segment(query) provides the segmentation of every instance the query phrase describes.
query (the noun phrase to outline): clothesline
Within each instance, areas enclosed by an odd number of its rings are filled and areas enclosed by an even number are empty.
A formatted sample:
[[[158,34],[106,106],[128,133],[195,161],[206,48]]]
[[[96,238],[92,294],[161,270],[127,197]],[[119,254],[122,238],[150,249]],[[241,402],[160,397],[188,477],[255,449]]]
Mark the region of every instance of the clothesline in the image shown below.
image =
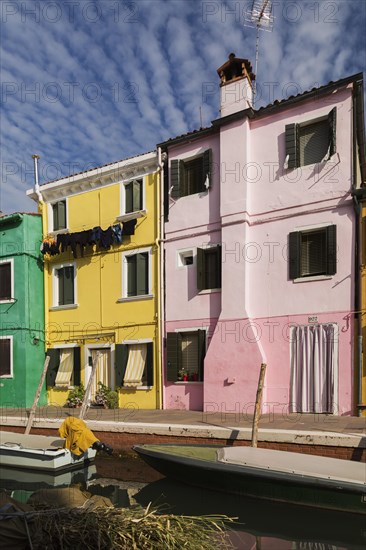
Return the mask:
[[[78,248],[79,246],[81,256],[84,257],[84,249],[88,246],[98,245],[100,249],[107,250],[114,244],[121,244],[124,235],[134,235],[137,219],[111,225],[104,231],[99,225],[91,229],[79,232],[67,233],[59,233],[56,237],[52,236],[45,238],[42,242],[40,251],[43,255],[48,254],[52,256],[65,252],[70,247],[73,253],[74,258],[78,258]]]

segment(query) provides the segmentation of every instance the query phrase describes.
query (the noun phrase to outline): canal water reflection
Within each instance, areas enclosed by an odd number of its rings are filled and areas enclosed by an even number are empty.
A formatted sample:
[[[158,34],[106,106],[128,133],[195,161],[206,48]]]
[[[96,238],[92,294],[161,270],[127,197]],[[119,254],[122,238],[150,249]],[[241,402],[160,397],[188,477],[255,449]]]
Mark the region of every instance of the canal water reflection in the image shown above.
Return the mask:
[[[235,523],[228,525],[231,540],[237,550],[366,550],[366,518],[360,516],[309,509],[238,497],[192,487],[163,478],[138,458],[126,457],[119,459],[100,457],[96,460],[96,464],[77,472],[62,474],[58,477],[9,469],[0,468],[0,487],[17,499],[24,503],[35,490],[46,487],[58,486],[66,487],[76,483],[91,493],[108,497],[115,506],[126,506],[136,504],[146,507],[150,502],[162,513],[169,513],[187,515],[200,515],[221,514],[236,518]]]

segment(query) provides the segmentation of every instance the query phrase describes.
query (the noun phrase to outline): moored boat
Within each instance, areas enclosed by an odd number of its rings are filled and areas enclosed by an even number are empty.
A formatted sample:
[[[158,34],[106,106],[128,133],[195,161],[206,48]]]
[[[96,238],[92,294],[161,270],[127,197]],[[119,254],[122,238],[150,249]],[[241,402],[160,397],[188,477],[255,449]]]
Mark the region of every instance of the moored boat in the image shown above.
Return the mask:
[[[252,447],[240,446],[231,447],[200,445],[151,444],[134,446],[134,450],[151,466],[164,475],[191,485],[219,491],[273,501],[324,509],[366,514],[366,464],[362,463],[312,455]]]
[[[65,448],[65,439],[50,436],[22,434],[18,433],[4,431],[0,431],[0,466],[36,470],[41,470],[44,472],[58,472],[81,468],[92,461],[96,454],[96,449],[88,448],[84,453],[79,456],[72,453],[69,449]]]

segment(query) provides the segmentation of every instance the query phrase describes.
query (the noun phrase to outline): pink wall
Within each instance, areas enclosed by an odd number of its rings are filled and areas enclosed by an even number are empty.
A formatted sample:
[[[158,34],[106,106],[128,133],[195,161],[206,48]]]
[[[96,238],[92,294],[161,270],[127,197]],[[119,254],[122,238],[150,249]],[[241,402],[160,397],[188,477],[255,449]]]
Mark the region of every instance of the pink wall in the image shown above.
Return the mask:
[[[352,312],[354,308],[354,271],[355,229],[353,208],[350,195],[352,170],[352,110],[351,89],[342,88],[324,98],[320,97],[254,120],[243,119],[222,126],[218,135],[169,149],[169,158],[185,158],[212,146],[214,163],[219,163],[220,170],[215,171],[212,188],[203,196],[184,197],[171,205],[169,221],[166,225],[166,318],[168,331],[187,325],[193,327],[209,325],[211,332],[205,362],[205,382],[196,388],[172,384],[165,389],[165,407],[170,408],[189,408],[238,412],[252,407],[255,398],[261,361],[267,363],[264,398],[267,409],[278,407],[287,411],[289,399],[290,369],[290,343],[283,333],[289,323],[307,324],[309,316],[316,316],[319,323],[336,323],[339,328],[339,395],[337,399],[338,414],[351,414],[353,389]],[[303,282],[294,282],[288,278],[287,247],[289,233],[321,224],[337,224],[337,273],[332,277]],[[287,171],[283,168],[285,158],[284,143],[285,124],[303,122],[327,115],[335,105],[337,109],[337,152],[330,161]],[[222,292],[199,295],[195,289],[195,267],[178,269],[176,263],[177,250],[207,243],[222,243]]]

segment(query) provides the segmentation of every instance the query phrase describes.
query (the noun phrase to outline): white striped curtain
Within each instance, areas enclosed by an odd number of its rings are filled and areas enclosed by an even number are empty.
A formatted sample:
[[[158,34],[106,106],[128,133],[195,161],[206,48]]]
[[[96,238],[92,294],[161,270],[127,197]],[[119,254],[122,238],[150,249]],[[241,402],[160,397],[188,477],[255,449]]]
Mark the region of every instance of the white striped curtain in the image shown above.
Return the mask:
[[[73,349],[62,349],[60,356],[60,362],[55,381],[55,387],[68,387],[70,384],[73,372],[74,354]]]
[[[99,356],[95,374],[92,386],[91,395],[92,401],[95,397],[95,394],[99,388],[98,382],[101,382],[105,385],[111,387],[110,366],[110,349],[92,349],[92,359],[93,365],[96,356],[99,351]]]
[[[336,335],[335,324],[321,324],[291,327],[291,373],[290,392],[291,408],[292,412],[315,413],[333,413],[335,398],[335,379],[338,363],[336,348]]]
[[[123,383],[124,387],[137,387],[142,385],[142,378],[146,362],[147,348],[146,344],[132,344],[128,346],[129,352],[127,365]]]

